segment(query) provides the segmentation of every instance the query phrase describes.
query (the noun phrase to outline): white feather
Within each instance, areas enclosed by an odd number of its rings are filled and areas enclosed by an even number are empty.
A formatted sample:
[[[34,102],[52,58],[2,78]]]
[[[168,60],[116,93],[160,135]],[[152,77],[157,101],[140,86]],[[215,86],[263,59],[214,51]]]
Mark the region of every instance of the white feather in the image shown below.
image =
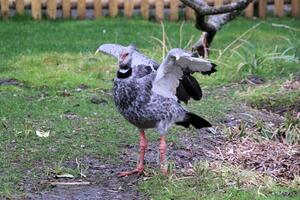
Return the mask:
[[[208,61],[201,58],[196,58],[185,52],[181,49],[172,49],[168,54],[158,69],[155,79],[153,84],[152,91],[160,95],[168,98],[172,98],[177,100],[176,93],[176,89],[179,85],[179,81],[182,77],[184,71],[195,72],[204,72],[212,70],[212,64]]]
[[[189,69],[190,71],[197,72],[203,72],[210,71],[212,67],[212,65],[209,61],[205,60],[202,58],[191,57],[190,55],[184,55],[180,57],[177,62],[183,69]]]
[[[128,48],[133,48],[130,46],[126,47],[121,45],[115,44],[102,44],[96,51],[95,53],[100,52],[104,53],[105,54],[113,56],[118,59],[121,53],[125,51],[128,51]],[[155,70],[153,66],[154,65],[157,63],[152,59],[149,58],[138,51],[134,47],[133,51],[134,50],[132,57],[132,67],[138,66],[141,65],[147,65],[151,66],[152,69]]]
[[[119,72],[124,74],[128,72],[129,69],[119,69]]]

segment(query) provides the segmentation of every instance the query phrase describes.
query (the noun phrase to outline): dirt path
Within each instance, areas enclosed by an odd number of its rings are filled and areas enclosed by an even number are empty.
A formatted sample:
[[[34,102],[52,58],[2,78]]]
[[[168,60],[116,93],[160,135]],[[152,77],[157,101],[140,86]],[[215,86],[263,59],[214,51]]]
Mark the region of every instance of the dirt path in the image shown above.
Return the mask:
[[[83,164],[88,167],[87,171],[84,173],[88,176],[82,180],[75,180],[77,181],[86,181],[91,183],[90,185],[80,186],[49,186],[40,192],[28,195],[26,199],[43,199],[52,200],[75,199],[73,200],[94,199],[108,200],[115,199],[148,199],[148,197],[138,192],[137,184],[141,181],[143,181],[145,175],[140,176],[136,175],[120,178],[115,175],[119,172],[127,170],[135,167],[135,163],[137,159],[138,145],[129,145],[124,146],[124,150],[120,157],[122,161],[120,164],[112,164],[102,163],[100,159],[88,158],[83,159]],[[214,135],[207,130],[200,130],[195,136],[187,135],[187,133],[183,133],[176,144],[174,143],[169,143],[168,150],[169,162],[175,163],[175,171],[180,171],[183,169],[190,168],[189,163],[193,163],[209,159],[205,154],[205,151],[211,150],[216,144],[225,140],[221,135]],[[146,167],[148,168],[146,172],[148,176],[153,170],[158,171],[158,158],[157,143],[150,143],[146,158]],[[77,164],[75,163],[70,163],[70,165]]]
[[[53,177],[45,181],[46,183],[37,190],[28,194],[26,199],[43,199],[52,200],[72,199],[76,200],[87,199],[100,199],[104,200],[119,199],[150,199],[138,191],[138,186],[140,182],[144,181],[146,177],[155,175],[159,168],[158,163],[158,142],[153,142],[149,145],[145,160],[146,162],[146,173],[141,176],[136,175],[121,178],[116,175],[120,172],[135,168],[138,155],[138,144],[132,144],[121,146],[122,151],[119,156],[120,161],[118,164],[106,158],[96,158],[86,157],[80,160],[82,164],[86,169],[84,173],[86,177],[82,179],[56,179]],[[189,133],[187,129],[181,133],[176,143],[168,142],[168,162],[174,166],[173,171],[177,174],[183,173],[187,170],[191,168],[191,165],[200,161],[208,160],[212,161],[218,158],[209,156],[208,152],[214,151],[218,146],[220,151],[225,144],[227,144],[225,135],[220,133],[223,127],[213,127],[216,129],[203,129],[194,134]],[[281,124],[283,120],[282,116],[271,112],[258,110],[246,106],[242,106],[233,113],[227,114],[222,124],[231,129],[234,136],[242,133],[241,126],[245,126],[245,130],[252,130],[256,125],[258,119],[267,124],[274,126]],[[91,183],[89,185],[65,186],[50,186],[53,181],[60,182],[81,182],[83,181]],[[75,161],[67,163],[68,167],[74,169],[77,165]]]

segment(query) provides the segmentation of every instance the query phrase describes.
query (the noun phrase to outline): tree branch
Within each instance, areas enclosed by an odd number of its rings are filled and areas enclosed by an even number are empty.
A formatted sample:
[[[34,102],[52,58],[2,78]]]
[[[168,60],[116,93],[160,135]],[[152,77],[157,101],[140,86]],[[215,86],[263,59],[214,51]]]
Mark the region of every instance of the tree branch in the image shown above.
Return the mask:
[[[220,28],[225,24],[236,16],[240,14],[240,11],[247,7],[247,5],[253,0],[239,0],[233,3],[217,7],[212,7],[208,6],[204,0],[180,0],[185,4],[195,10],[196,16],[196,28],[203,32],[199,40],[193,45],[192,50],[197,51],[200,56],[207,58],[209,53],[209,47],[215,35]],[[206,20],[205,15],[209,15],[207,22]]]
[[[242,10],[247,7],[248,4],[254,0],[239,0],[235,2],[228,4],[216,7],[212,7],[207,5],[207,3],[203,0],[181,0],[184,4],[190,7],[195,10],[198,14],[203,16],[210,15],[214,15],[219,14],[228,13],[239,10]]]

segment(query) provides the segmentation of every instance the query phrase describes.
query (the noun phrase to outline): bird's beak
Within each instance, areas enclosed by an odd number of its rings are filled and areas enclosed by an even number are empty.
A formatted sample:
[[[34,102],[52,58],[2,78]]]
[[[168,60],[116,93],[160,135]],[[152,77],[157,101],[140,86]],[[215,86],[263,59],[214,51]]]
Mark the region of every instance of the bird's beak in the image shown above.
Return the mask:
[[[95,55],[100,51],[99,48],[95,51]]]
[[[175,55],[175,59],[178,60],[179,60],[180,56],[179,55]]]

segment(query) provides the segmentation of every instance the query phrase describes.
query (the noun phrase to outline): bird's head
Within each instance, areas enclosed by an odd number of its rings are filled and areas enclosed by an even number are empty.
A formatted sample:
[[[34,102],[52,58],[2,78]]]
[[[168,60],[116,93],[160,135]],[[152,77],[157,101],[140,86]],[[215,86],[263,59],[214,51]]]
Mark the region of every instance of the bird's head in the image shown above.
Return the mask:
[[[119,65],[120,70],[124,70],[124,71],[129,69],[130,68],[131,68],[132,61],[134,50],[135,52],[135,47],[133,46],[129,46],[121,52],[118,59]]]
[[[167,65],[173,65],[177,64],[177,62],[182,54],[184,54],[184,51],[180,49],[171,49],[168,53],[163,62]]]
[[[132,74],[132,63],[133,55],[135,51],[136,50],[134,46],[131,45],[129,46],[123,50],[122,51],[119,55],[118,59],[119,65],[119,69],[117,73],[117,77],[122,79],[130,77]]]

